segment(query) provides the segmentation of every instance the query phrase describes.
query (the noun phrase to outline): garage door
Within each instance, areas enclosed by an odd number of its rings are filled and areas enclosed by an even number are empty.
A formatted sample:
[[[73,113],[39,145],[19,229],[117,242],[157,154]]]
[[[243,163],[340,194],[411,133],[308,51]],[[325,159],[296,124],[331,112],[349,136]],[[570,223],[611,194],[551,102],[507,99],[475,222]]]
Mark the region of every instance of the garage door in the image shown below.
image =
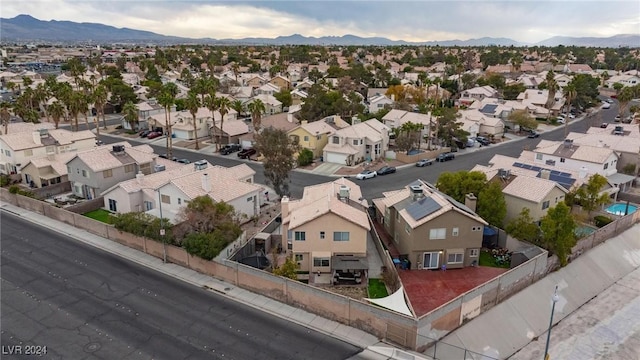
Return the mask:
[[[347,155],[345,154],[327,152],[326,151],[324,161],[327,162],[339,164],[344,165],[346,164]]]

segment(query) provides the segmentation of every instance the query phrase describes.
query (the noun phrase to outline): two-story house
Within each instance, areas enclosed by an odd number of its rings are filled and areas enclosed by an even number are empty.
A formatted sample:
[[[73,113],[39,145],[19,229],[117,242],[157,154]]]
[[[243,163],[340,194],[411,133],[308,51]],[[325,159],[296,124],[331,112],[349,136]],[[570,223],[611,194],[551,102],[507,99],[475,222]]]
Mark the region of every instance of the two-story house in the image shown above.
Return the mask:
[[[275,85],[280,89],[287,90],[291,89],[291,81],[285,77],[281,75],[276,75],[276,76],[270,79],[268,83]]]
[[[460,99],[460,103],[464,105],[469,105],[475,101],[481,101],[486,98],[498,98],[499,96],[498,91],[492,87],[488,85],[484,86],[476,87],[462,91]]]
[[[303,90],[297,88],[291,91],[292,106],[293,105],[298,105],[304,102],[308,96],[308,93]]]
[[[67,152],[73,152],[92,148],[96,146],[94,133],[88,130],[74,132],[64,129],[47,129],[45,128],[34,131],[28,131],[5,134],[0,136],[0,172],[4,174],[16,174],[19,168],[27,164],[28,161],[34,158],[40,158],[45,156]]]
[[[312,122],[302,121],[300,125],[288,132],[288,136],[302,148],[312,150],[314,158],[318,158],[322,156],[325,147],[328,141],[329,137],[333,135],[337,130],[324,121],[320,120]]]
[[[71,186],[72,192],[77,196],[88,199],[93,199],[99,196],[105,190],[122,181],[133,179],[138,172],[149,174],[154,171],[156,155],[151,147],[147,145],[132,147],[127,143],[97,148],[77,154],[66,163],[68,176]]]
[[[385,94],[379,94],[369,98],[368,109],[369,113],[375,113],[388,107],[392,106],[394,102],[391,98],[387,97]]]
[[[505,125],[501,118],[497,117],[485,116],[485,114],[480,111],[476,110],[461,110],[459,112],[461,120],[471,121],[478,124],[478,133],[484,136],[492,136],[497,138],[502,137],[505,131]]]
[[[186,110],[175,112],[174,115],[175,122],[172,128],[173,133],[177,139],[181,139],[192,140],[196,138],[208,137],[209,133],[209,125],[212,121],[212,113],[207,107],[200,107],[196,113],[195,120],[190,111]],[[195,122],[195,128],[194,125],[194,120]]]
[[[367,272],[368,266],[360,266],[366,262],[367,248],[367,238],[370,228],[367,216],[367,201],[363,199],[359,186],[343,177],[332,182],[305,187],[302,198],[298,200],[291,200],[287,197],[281,198],[282,218],[283,246],[293,255],[302,272],[309,272],[309,283],[321,283],[328,284],[332,282],[337,271]],[[353,266],[345,268],[346,258]]]
[[[365,161],[373,161],[384,156],[385,153],[388,149],[390,128],[376,119],[371,119],[364,122],[353,125],[336,131],[329,139],[328,144],[324,147],[323,154],[323,161],[350,166]]]
[[[535,154],[534,162],[544,167],[555,167],[577,172],[585,172],[588,174],[598,174],[607,177],[617,172],[618,154],[610,148],[574,144],[572,140],[567,139],[563,142],[542,140],[533,151]]]
[[[224,202],[232,205],[243,221],[259,216],[263,200],[262,196],[264,188],[254,182],[255,171],[243,164],[228,168],[212,165],[203,160],[187,165],[181,165],[175,168],[148,174],[138,173],[135,179],[121,182],[103,192],[105,208],[117,213],[138,212],[142,211],[158,217],[162,210],[162,217],[174,223],[182,221],[179,216],[182,208],[195,198],[201,196],[210,196],[215,202]]]
[[[372,200],[386,230],[391,236],[400,254],[405,255],[411,264],[411,269],[439,269],[443,265],[449,268],[458,268],[477,265],[482,244],[484,226],[489,224],[475,213],[476,197],[469,193],[464,205],[437,190],[434,186],[421,180],[417,180],[402,189],[384,193],[384,197]]]
[[[542,90],[532,89],[527,89],[518,95],[517,100],[526,105],[535,107],[535,117],[557,116],[562,110],[565,104],[566,99],[563,96],[561,92],[556,92],[556,93],[550,108],[548,110],[545,106],[547,102],[549,93],[547,89]]]
[[[138,129],[147,129],[149,125],[147,123],[147,119],[152,115],[157,115],[155,114],[164,115],[165,110],[163,106],[158,103],[156,99],[150,99],[137,104],[136,105],[138,112],[138,116],[139,120]],[[124,129],[130,129],[130,123],[123,118],[121,124]],[[171,107],[170,112],[175,112],[176,110],[175,105]]]
[[[276,93],[280,92],[280,87],[271,83],[267,83],[255,89],[255,94],[258,95],[272,95],[272,96]]]
[[[66,182],[68,182],[68,176],[66,164],[77,153],[71,152],[66,153],[53,154],[43,157],[31,159],[19,169],[23,182],[27,185],[33,188],[38,188],[45,187]]]
[[[244,104],[247,109],[249,107],[247,106],[257,99],[261,100],[265,107],[265,114],[270,115],[281,113],[283,110],[282,103],[278,100],[272,95],[264,94],[260,94],[253,97]]]

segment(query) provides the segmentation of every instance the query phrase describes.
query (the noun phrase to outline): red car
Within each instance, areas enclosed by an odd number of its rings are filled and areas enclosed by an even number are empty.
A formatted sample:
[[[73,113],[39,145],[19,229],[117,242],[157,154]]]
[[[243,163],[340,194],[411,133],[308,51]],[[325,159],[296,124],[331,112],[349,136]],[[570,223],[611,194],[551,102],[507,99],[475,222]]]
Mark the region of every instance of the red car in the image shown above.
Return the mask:
[[[152,139],[162,136],[162,132],[153,132],[149,133],[146,137],[148,139]]]

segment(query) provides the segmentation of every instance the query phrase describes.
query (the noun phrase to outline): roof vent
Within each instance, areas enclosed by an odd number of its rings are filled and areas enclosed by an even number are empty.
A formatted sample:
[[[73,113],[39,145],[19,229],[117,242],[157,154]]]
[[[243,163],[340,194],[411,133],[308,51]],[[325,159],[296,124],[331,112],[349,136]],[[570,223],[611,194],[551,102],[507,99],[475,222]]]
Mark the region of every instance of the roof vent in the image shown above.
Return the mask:
[[[339,198],[342,199],[348,199],[350,195],[350,189],[349,187],[345,185],[341,185],[339,189]]]
[[[424,197],[424,195],[422,187],[419,185],[411,185],[410,188],[411,193],[413,198],[413,200],[418,200]]]
[[[125,151],[125,146],[123,145],[113,145],[113,147],[112,148],[114,153],[120,153]]]
[[[572,144],[573,144],[573,140],[569,139],[565,139],[564,142],[564,147],[567,148],[571,148]]]

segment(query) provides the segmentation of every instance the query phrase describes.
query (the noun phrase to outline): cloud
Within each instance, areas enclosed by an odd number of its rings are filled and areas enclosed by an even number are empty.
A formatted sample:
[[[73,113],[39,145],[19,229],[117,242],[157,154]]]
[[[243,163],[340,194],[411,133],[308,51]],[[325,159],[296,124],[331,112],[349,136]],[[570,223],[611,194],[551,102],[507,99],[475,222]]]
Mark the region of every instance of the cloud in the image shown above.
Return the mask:
[[[479,38],[484,37],[506,37],[525,42],[537,42],[552,36],[610,36],[622,33],[640,34],[640,7],[635,0],[611,2],[587,1],[397,1],[324,1],[320,0],[294,1],[172,1],[152,0],[142,1],[12,0],[4,0],[2,7],[3,18],[25,13],[43,20],[62,20],[103,23],[109,25],[151,31],[162,34],[196,38],[207,37],[216,38],[273,37],[297,33],[307,36],[322,36],[351,34],[361,36],[379,36],[397,40],[419,41]]]

